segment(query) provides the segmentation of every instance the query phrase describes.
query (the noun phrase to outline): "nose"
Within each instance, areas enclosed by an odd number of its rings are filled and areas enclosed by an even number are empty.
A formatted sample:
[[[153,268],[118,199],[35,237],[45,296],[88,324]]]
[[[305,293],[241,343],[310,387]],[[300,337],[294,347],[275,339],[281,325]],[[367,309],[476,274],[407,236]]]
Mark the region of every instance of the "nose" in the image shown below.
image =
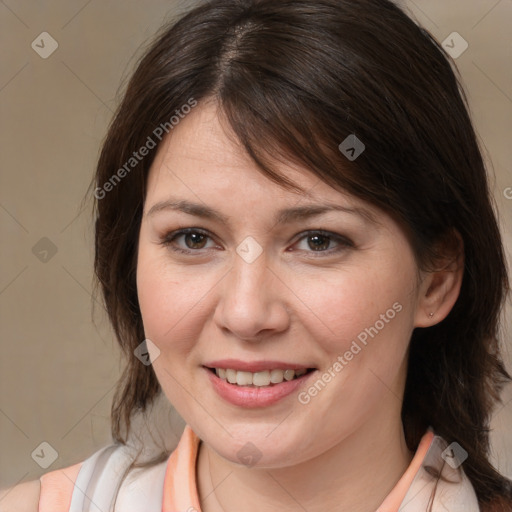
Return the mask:
[[[287,288],[276,272],[270,269],[264,251],[255,261],[249,263],[237,255],[232,269],[220,284],[219,291],[220,295],[214,317],[216,323],[222,330],[230,332],[234,337],[246,341],[257,341],[274,334],[283,332],[289,327],[289,313],[287,307]]]

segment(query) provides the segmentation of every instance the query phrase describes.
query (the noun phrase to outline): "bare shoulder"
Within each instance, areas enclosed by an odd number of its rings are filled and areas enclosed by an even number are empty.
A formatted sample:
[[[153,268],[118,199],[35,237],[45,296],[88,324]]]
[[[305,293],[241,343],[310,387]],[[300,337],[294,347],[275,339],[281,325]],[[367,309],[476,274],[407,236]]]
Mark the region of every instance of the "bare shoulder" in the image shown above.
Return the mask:
[[[38,512],[40,492],[40,480],[37,479],[19,484],[13,487],[4,489],[0,489],[0,512]]]

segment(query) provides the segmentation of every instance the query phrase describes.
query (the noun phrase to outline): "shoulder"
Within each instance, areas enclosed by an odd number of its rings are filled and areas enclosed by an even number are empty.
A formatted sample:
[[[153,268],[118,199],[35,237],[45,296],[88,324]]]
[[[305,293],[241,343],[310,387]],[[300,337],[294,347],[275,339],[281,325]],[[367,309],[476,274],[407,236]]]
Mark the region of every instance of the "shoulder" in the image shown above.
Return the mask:
[[[468,455],[459,444],[454,442],[450,444],[441,436],[435,435],[431,447],[424,462],[424,469],[434,470],[434,475],[430,475],[431,480],[435,483],[434,488],[432,508],[433,512],[441,512],[447,510],[451,512],[481,512],[474,487],[464,471],[464,463]]]
[[[0,512],[38,512],[39,501],[41,484],[40,485],[40,480],[35,480],[31,481],[25,482],[10,488],[0,490]]]
[[[115,443],[100,449],[83,462],[76,477],[68,480],[74,482],[66,493],[65,510],[88,510],[90,502],[94,503],[98,510],[111,510],[111,503],[116,503],[116,510],[161,510],[165,474],[167,459],[155,464],[144,463],[139,450],[135,446]],[[56,507],[50,507],[49,500],[43,511],[53,512]],[[51,494],[49,487],[46,494]],[[86,493],[79,491],[86,488]],[[45,485],[43,481],[43,495]]]
[[[415,475],[401,504],[400,511],[405,512],[415,512],[419,510],[430,510],[434,512],[480,512],[477,496],[471,482],[465,473],[463,464],[468,454],[456,443],[448,444],[444,438],[438,435],[432,435],[433,431],[423,437],[429,442],[427,451],[422,457],[421,464]]]

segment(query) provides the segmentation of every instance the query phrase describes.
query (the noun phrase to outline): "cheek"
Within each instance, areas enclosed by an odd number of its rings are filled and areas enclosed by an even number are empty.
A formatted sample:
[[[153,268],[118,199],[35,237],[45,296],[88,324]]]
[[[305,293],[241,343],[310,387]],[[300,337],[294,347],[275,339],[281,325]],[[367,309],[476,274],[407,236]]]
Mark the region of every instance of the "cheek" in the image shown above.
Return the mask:
[[[356,271],[331,274],[329,279],[303,279],[295,291],[305,304],[301,321],[323,353],[324,366],[318,377],[326,384],[312,383],[311,387],[303,390],[298,400],[305,405],[304,412],[311,411],[310,406],[322,417],[331,419],[323,426],[335,438],[340,428],[349,429],[358,424],[389,400],[394,404],[401,391],[408,346],[414,323],[414,307],[411,294],[412,285],[407,277],[397,279],[395,272],[387,272],[381,266],[379,271]]]
[[[161,350],[170,348],[170,341],[173,340],[173,345],[174,350],[180,350],[180,345],[186,346],[188,340],[195,336],[194,327],[202,325],[196,319],[202,315],[206,283],[204,279],[199,279],[190,271],[186,273],[169,265],[156,250],[142,247],[139,252],[137,271],[137,282],[138,298],[146,336],[157,344]],[[189,321],[192,317],[196,321]]]
[[[334,388],[341,386],[366,396],[366,391],[376,387],[369,385],[376,380],[376,376],[391,387],[398,377],[398,373],[407,353],[408,344],[413,330],[415,313],[413,275],[415,266],[404,263],[401,273],[395,268],[378,265],[372,267],[348,269],[342,272],[331,272],[328,278],[304,278],[296,281],[294,291],[304,305],[301,322],[324,354],[325,363],[336,375]]]

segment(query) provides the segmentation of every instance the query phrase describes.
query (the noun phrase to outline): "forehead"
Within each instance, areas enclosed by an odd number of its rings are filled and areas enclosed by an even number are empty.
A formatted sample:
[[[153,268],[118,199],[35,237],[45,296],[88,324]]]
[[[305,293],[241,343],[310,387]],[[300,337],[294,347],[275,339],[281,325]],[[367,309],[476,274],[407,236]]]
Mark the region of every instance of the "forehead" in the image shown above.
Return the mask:
[[[236,190],[244,195],[271,197],[278,201],[304,202],[308,200],[339,202],[348,205],[364,205],[370,210],[370,206],[342,189],[335,189],[323,181],[310,170],[293,164],[278,155],[273,170],[294,183],[300,190],[286,188],[269,179],[248,154],[214,103],[206,103],[198,106],[177,125],[161,143],[149,174],[147,198],[161,200],[169,193],[182,192],[196,199],[215,195],[219,199],[230,197]]]
[[[199,185],[214,181],[216,186],[254,183],[264,178],[266,187],[279,187],[276,183],[270,182],[262,173],[239,141],[229,125],[223,117],[216,104],[210,102],[198,106],[174,127],[160,145],[157,156],[150,170],[150,180],[172,180],[186,177]],[[284,164],[279,166],[279,174],[284,174],[305,192],[317,181],[312,173],[302,172],[294,166]]]

